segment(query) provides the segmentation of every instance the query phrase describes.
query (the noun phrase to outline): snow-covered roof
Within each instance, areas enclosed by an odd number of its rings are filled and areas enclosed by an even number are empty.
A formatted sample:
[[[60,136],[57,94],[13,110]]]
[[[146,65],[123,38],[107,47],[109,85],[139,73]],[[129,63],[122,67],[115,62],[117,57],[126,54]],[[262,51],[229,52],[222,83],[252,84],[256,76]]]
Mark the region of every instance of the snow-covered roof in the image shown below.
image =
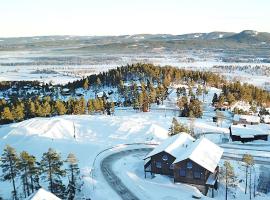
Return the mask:
[[[197,140],[188,147],[178,156],[174,162],[175,163],[177,163],[184,160],[189,158],[189,159],[213,173],[214,173],[215,170],[220,160],[224,150],[212,142],[205,138],[200,138],[202,139]]]
[[[264,123],[270,123],[270,115],[264,115],[262,116]]]
[[[62,200],[53,194],[49,192],[42,188],[40,188],[40,189],[26,199],[27,200]]]
[[[240,136],[242,138],[254,138],[255,135],[265,135],[270,134],[270,126],[266,124],[252,125],[245,125],[240,124],[236,125],[231,125],[231,129],[232,135]]]
[[[168,153],[176,158],[183,153],[183,149],[185,149],[195,140],[193,137],[186,133],[181,133],[170,137],[164,141],[159,145],[144,158],[145,159],[157,154],[164,151]]]
[[[237,121],[242,120],[246,120],[248,122],[260,123],[260,118],[259,116],[249,115],[234,115],[234,120]]]

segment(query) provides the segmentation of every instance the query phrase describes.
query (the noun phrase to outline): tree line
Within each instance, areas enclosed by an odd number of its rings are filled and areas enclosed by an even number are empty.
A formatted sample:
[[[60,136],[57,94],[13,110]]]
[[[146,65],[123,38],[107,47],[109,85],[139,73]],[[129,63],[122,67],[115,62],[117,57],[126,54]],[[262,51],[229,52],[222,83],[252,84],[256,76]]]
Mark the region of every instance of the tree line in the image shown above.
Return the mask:
[[[62,199],[74,200],[76,194],[81,190],[82,182],[80,176],[80,171],[78,165],[78,160],[74,154],[70,153],[65,160],[61,160],[61,155],[51,148],[49,148],[47,152],[43,153],[41,160],[37,161],[36,157],[32,155],[25,151],[22,151],[19,155],[13,147],[7,145],[3,151],[1,158],[0,166],[2,169],[2,174],[1,181],[8,181],[12,183],[12,189],[13,187],[12,195],[13,199],[17,200],[22,198],[26,198],[36,191],[41,187],[41,183],[40,179],[45,182],[49,183],[48,189],[54,194]],[[63,180],[62,182],[64,176],[68,176],[68,184],[64,185]],[[64,168],[64,163],[66,163],[66,168]],[[20,184],[18,183],[20,180]]]
[[[99,112],[103,113],[112,114],[114,111],[114,102],[109,102],[104,98],[89,99],[87,102],[84,97],[78,98],[80,99],[70,98],[68,101],[54,100],[48,96],[43,98],[37,97],[23,100],[17,99],[13,101],[7,101],[4,99],[0,99],[0,111],[1,115],[0,120],[0,124],[5,124],[13,122],[18,122],[27,119],[35,117],[49,117],[59,115],[69,114],[74,115],[87,114],[91,114],[95,112]]]

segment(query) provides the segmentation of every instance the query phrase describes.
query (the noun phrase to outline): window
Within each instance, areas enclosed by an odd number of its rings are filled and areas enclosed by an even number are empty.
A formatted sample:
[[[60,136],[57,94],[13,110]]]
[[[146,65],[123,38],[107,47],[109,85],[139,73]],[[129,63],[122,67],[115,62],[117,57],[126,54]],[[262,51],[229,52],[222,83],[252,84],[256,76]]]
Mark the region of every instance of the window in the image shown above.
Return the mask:
[[[161,168],[161,162],[156,162],[156,168]]]
[[[168,159],[168,154],[167,156],[166,154],[162,156],[162,160],[167,161]]]
[[[181,177],[185,177],[186,175],[186,170],[185,169],[181,169],[179,170],[179,174]]]
[[[172,163],[170,166],[171,171],[172,170],[174,169],[174,165]]]
[[[201,177],[201,172],[197,171],[194,171],[194,178],[196,179],[200,179]]]
[[[193,162],[189,161],[187,163],[187,169],[192,169],[192,163]]]

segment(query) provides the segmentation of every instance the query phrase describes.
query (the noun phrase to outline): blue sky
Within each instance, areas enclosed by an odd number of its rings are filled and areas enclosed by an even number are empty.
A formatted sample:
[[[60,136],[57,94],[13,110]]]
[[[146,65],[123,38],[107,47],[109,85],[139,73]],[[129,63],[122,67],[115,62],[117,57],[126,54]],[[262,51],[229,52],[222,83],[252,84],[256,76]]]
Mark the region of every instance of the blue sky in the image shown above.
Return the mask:
[[[270,14],[269,10],[270,6],[270,0],[0,0],[0,37],[22,36],[45,35],[116,35],[146,33],[160,33],[179,34],[195,32],[228,31],[238,32],[245,29],[270,32],[270,23],[269,25]]]

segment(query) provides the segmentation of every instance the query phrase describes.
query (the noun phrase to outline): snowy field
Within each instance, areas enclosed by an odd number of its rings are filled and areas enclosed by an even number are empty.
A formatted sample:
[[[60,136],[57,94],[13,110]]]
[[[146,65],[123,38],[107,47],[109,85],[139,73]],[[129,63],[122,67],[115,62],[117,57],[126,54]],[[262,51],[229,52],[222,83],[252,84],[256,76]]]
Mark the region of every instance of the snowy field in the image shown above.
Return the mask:
[[[46,83],[63,84],[86,77],[86,76],[104,71],[120,66],[133,63],[143,62],[144,63],[150,63],[163,66],[168,65],[187,69],[209,71],[217,71],[212,69],[213,66],[226,66],[230,65],[235,66],[248,66],[252,67],[257,66],[263,66],[270,67],[270,63],[234,63],[224,62],[211,58],[204,59],[200,58],[196,58],[194,62],[188,62],[176,55],[172,56],[168,55],[156,56],[155,57],[139,55],[136,56],[132,55],[116,55],[117,60],[107,61],[104,56],[105,61],[100,63],[92,64],[84,64],[78,63],[77,65],[73,64],[51,64],[41,65],[38,61],[29,65],[23,64],[13,65],[12,61],[6,60],[4,56],[0,54],[0,81],[10,81],[27,80],[32,81],[37,80]],[[231,73],[222,73],[222,71],[217,73],[225,75],[230,79],[238,78],[236,79],[258,86],[265,86],[265,84],[269,84],[269,77],[266,75],[258,75],[254,74],[252,75],[253,79],[249,79],[251,74],[239,71],[235,71]],[[17,59],[21,62],[27,61],[27,58],[18,58],[6,58],[18,62]]]
[[[13,124],[1,126],[0,131],[1,140],[0,145],[1,152],[7,143],[16,148],[18,152],[25,150],[34,155],[39,159],[46,150],[51,147],[61,153],[63,159],[67,157],[68,153],[72,152],[78,157],[81,170],[85,183],[81,197],[96,197],[93,199],[106,199],[103,194],[107,194],[115,199],[119,199],[112,189],[106,183],[100,173],[96,173],[93,180],[91,173],[95,157],[101,151],[107,148],[117,145],[122,144],[147,142],[152,143],[158,143],[168,137],[168,130],[171,124],[172,118],[177,113],[167,110],[165,116],[163,112],[154,110],[148,113],[140,113],[129,109],[125,111],[116,111],[115,116],[108,116],[100,115],[62,116],[50,118],[36,118]],[[141,158],[136,159],[132,158],[125,158],[132,161],[129,165],[123,164],[120,175],[133,180],[126,180],[133,183],[135,178],[142,188],[149,184],[153,190],[164,186],[169,189],[164,194],[163,198],[157,198],[156,194],[148,193],[149,199],[171,199],[165,196],[173,191],[172,195],[184,190],[186,195],[190,196],[195,189],[181,184],[174,185],[168,178],[160,176],[152,180],[147,179],[147,183],[142,177],[142,173],[143,167]],[[195,121],[195,129],[198,132],[213,132],[226,133],[227,128],[216,127],[216,124],[204,118]],[[11,184],[7,182],[0,182],[0,194],[6,198],[10,196]],[[221,135],[208,135],[207,137],[218,144],[221,140]],[[189,121],[178,117],[178,121],[185,123],[189,123]],[[99,165],[96,163],[94,168],[97,170]],[[114,151],[108,151],[107,154],[112,153]],[[124,159],[118,162],[126,162]],[[129,168],[126,172],[123,168]],[[269,149],[269,145],[264,148]],[[238,151],[234,149],[234,154]],[[127,172],[128,175],[122,174]],[[93,187],[96,188],[93,192]]]

